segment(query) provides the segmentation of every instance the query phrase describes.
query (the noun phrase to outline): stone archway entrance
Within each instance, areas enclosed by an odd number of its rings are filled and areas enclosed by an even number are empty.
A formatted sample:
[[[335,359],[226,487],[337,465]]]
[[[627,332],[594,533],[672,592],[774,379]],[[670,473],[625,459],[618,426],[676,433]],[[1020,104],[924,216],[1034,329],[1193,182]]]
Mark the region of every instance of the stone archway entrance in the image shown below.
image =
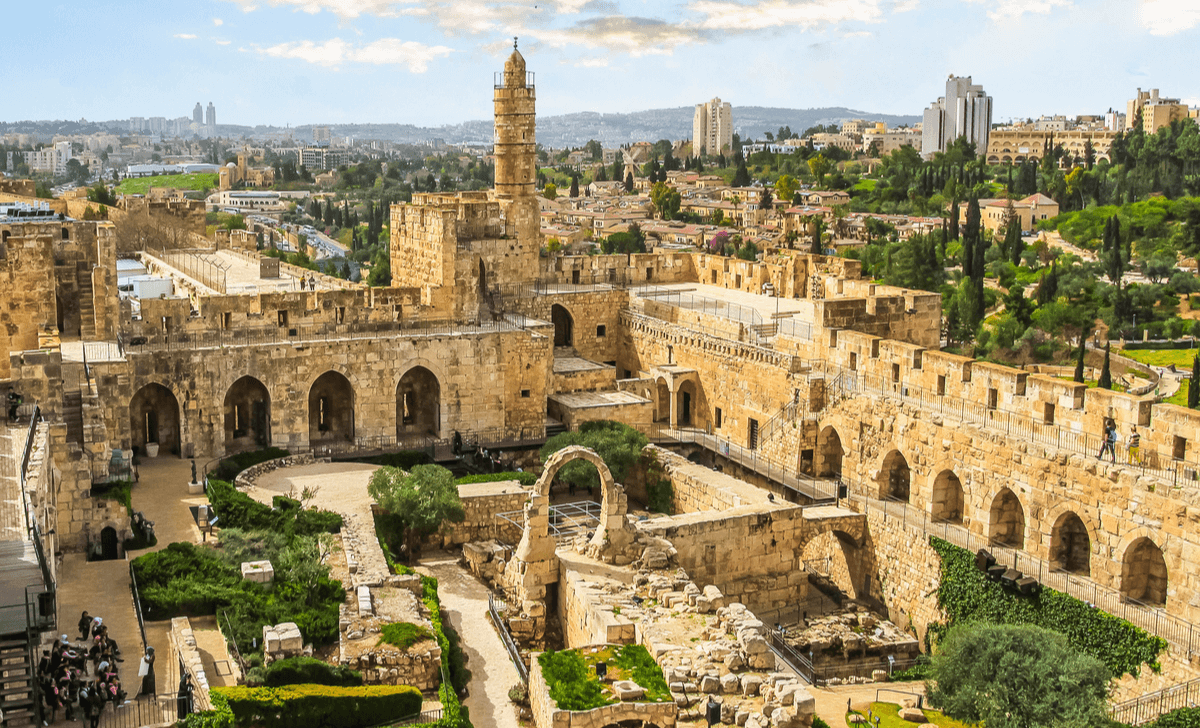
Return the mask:
[[[422,366],[416,366],[406,372],[401,378],[396,390],[396,405],[397,437],[415,434],[424,434],[439,438],[441,427],[440,398],[440,384],[436,376],[428,369]]]
[[[889,498],[909,503],[911,487],[911,471],[905,457],[897,450],[893,450],[884,459],[880,474],[882,497]]]
[[[989,538],[996,543],[1015,548],[1023,548],[1025,533],[1025,518],[1023,508],[1018,498],[1012,490],[1004,488],[996,496],[990,509],[990,517]]]
[[[956,474],[951,470],[946,469],[940,472],[933,482],[930,518],[936,522],[963,523],[965,498],[961,482]]]
[[[818,477],[837,477],[842,473],[844,450],[839,433],[830,425],[819,433],[816,468]]]
[[[170,389],[158,383],[152,383],[144,386],[135,394],[130,403],[131,446],[144,452],[146,444],[158,444],[161,453],[180,454],[180,409],[177,399]]]
[[[574,323],[573,318],[569,311],[563,306],[559,304],[554,304],[551,308],[551,322],[554,327],[554,347],[564,347],[573,346],[574,341],[573,336]]]
[[[269,446],[271,441],[270,428],[271,412],[271,400],[269,392],[263,383],[253,376],[243,376],[234,382],[227,393],[224,402],[224,435],[225,449],[227,454]]]
[[[1122,566],[1121,592],[1126,597],[1151,605],[1161,606],[1165,604],[1167,599],[1168,575],[1164,556],[1161,549],[1149,538],[1143,537],[1133,542],[1126,550]]]
[[[1052,568],[1085,576],[1090,575],[1090,537],[1086,527],[1081,518],[1073,512],[1068,512],[1059,517],[1052,530],[1050,550],[1050,559]]]
[[[309,419],[309,443],[316,443],[341,441],[352,442],[354,438],[354,393],[352,385],[346,377],[339,372],[329,371],[318,377],[311,387],[308,399]]]

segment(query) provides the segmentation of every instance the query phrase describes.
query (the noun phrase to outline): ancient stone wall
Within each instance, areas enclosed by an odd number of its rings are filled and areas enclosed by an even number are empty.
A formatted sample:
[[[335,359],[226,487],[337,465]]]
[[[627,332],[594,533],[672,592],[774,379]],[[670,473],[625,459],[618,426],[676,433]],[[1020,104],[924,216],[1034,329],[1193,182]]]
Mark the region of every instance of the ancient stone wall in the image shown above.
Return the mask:
[[[54,252],[56,243],[62,239],[64,229],[70,234],[69,226],[59,223],[38,222],[0,225],[0,351],[5,359],[13,352],[40,348],[40,336],[54,332],[58,328],[57,313],[58,309]]]
[[[513,520],[522,523],[520,514],[531,493],[514,481],[458,485],[459,494],[465,511],[465,519],[459,523],[444,523],[441,535],[445,547],[457,546],[471,542],[493,540],[514,546],[521,538],[522,527],[497,516],[501,513],[517,513]]]
[[[548,687],[535,653],[531,657],[529,692],[535,727],[540,728],[600,728],[604,726],[620,724],[625,721],[634,721],[664,728],[675,728],[679,707],[673,702],[658,703],[619,702],[586,711],[571,711],[559,710],[556,702],[550,696]]]
[[[625,599],[624,595],[606,594],[605,586],[613,587],[612,583],[600,584],[588,574],[575,570],[569,561],[561,559],[557,593],[557,601],[559,625],[562,631],[565,647],[570,648],[599,643],[616,644],[634,644],[637,640],[637,625],[621,613],[619,606]]]

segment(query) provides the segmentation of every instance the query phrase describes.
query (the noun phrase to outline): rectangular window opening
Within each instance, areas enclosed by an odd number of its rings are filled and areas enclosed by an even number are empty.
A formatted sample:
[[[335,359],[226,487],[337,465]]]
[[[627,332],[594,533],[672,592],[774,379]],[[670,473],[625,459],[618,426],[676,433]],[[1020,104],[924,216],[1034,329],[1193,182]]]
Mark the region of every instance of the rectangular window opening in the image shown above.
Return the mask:
[[[718,406],[715,410],[715,428],[720,429],[722,426],[723,420],[723,416],[722,409]]]
[[[597,325],[596,330],[596,337],[606,337],[606,325]]]

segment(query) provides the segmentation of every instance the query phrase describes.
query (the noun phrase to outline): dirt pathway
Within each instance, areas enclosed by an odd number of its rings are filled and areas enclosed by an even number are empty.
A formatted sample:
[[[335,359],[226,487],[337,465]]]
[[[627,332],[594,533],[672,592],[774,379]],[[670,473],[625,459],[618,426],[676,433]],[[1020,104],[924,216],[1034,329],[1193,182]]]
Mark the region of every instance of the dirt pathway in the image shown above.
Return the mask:
[[[469,696],[463,703],[470,709],[471,722],[478,728],[519,728],[514,708],[508,697],[508,690],[519,682],[518,673],[488,616],[488,589],[457,564],[457,556],[438,551],[422,559],[418,571],[438,579],[440,601],[452,625],[459,633],[471,675],[468,686]]]

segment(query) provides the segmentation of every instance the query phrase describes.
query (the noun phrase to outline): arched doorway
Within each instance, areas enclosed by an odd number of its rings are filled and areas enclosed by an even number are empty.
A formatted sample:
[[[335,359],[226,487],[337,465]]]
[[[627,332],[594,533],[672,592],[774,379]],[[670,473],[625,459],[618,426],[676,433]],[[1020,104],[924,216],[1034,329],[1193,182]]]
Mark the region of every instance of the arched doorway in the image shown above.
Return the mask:
[[[964,510],[964,493],[960,480],[954,472],[947,469],[938,474],[933,483],[931,509],[930,516],[933,521],[940,521],[961,524],[963,520]]]
[[[819,434],[818,442],[817,475],[821,477],[838,477],[842,472],[842,467],[844,451],[840,436],[834,427],[826,427]]]
[[[318,377],[311,387],[308,400],[309,416],[309,443],[340,441],[354,441],[354,393],[352,385],[346,377],[339,372],[329,371]]]
[[[808,573],[810,585],[840,606],[843,598],[858,599],[865,584],[859,549],[853,539],[843,532],[829,531],[818,534],[806,543],[801,550],[801,558]],[[833,587],[841,596],[831,592],[829,587]]]
[[[170,389],[158,383],[152,383],[144,386],[135,394],[130,403],[131,437],[131,446],[135,449],[143,451],[148,443],[157,443],[161,453],[180,454],[180,411],[177,399]]]
[[[658,422],[663,421],[669,421],[670,415],[670,407],[671,395],[668,383],[664,377],[660,377],[656,382],[655,389],[655,416],[654,421]]]
[[[695,383],[689,380],[680,384],[676,394],[677,398],[676,407],[678,426],[692,426],[698,420],[696,414],[699,403]]]
[[[270,414],[271,402],[269,393],[263,382],[252,376],[243,376],[234,382],[226,394],[223,407],[224,421],[224,438],[226,453],[232,453],[270,446]]]
[[[1121,591],[1124,596],[1150,605],[1165,605],[1167,597],[1167,570],[1164,557],[1160,548],[1150,538],[1142,537],[1132,543],[1126,550],[1122,568]]]
[[[909,503],[911,486],[911,472],[906,459],[898,450],[893,450],[885,457],[881,471],[882,487],[882,497],[890,498]]]
[[[402,377],[396,389],[397,431],[398,437],[408,434],[427,434],[436,437],[440,435],[440,385],[435,375],[424,366],[416,366],[406,372]]]
[[[1052,529],[1050,551],[1051,567],[1084,576],[1090,575],[1090,538],[1085,525],[1080,517],[1072,512],[1066,512],[1058,518]]]
[[[561,347],[573,346],[573,328],[574,324],[572,315],[565,307],[559,304],[554,304],[551,309],[551,322],[554,327],[554,347]]]
[[[116,560],[119,556],[119,548],[117,532],[115,528],[111,526],[107,526],[101,530],[100,537],[100,560]]]
[[[1022,548],[1024,543],[1025,527],[1025,518],[1022,505],[1016,495],[1009,488],[1004,488],[994,499],[990,509],[990,525],[989,538],[995,543],[1016,548]]]

